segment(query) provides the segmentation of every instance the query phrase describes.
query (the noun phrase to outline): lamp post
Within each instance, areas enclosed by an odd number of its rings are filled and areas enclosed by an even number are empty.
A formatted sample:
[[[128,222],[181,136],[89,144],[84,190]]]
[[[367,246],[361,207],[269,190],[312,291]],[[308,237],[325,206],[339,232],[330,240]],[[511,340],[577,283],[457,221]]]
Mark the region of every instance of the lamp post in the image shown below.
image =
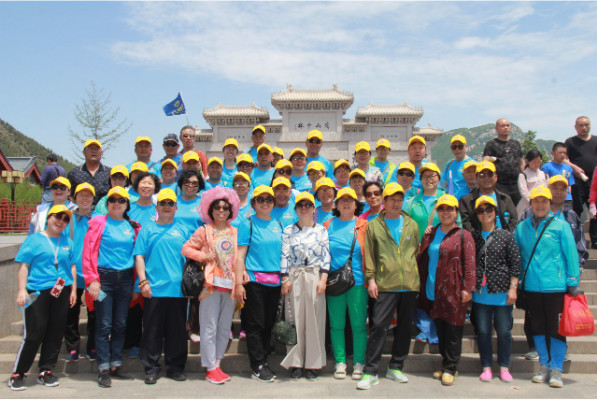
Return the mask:
[[[2,171],[1,179],[5,184],[10,184],[11,188],[11,200],[15,202],[15,193],[16,185],[22,183],[24,179],[24,172],[20,171],[6,171]]]

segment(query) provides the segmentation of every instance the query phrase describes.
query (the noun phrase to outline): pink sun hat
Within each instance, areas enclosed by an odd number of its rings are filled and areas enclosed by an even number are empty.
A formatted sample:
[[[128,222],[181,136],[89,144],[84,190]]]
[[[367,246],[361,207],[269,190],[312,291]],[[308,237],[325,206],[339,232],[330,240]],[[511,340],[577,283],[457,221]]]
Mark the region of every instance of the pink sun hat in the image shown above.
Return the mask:
[[[223,199],[227,201],[231,205],[232,217],[229,222],[233,220],[237,217],[240,203],[237,193],[233,189],[221,186],[217,186],[202,193],[199,207],[202,220],[205,224],[213,223],[213,221],[208,214],[209,208],[213,201]]]

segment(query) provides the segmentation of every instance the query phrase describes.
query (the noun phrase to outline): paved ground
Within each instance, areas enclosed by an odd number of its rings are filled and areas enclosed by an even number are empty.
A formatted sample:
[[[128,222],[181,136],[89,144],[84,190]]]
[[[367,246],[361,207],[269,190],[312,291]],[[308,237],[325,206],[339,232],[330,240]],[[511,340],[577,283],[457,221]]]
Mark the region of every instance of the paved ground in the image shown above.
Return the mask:
[[[59,375],[61,382],[58,387],[48,388],[35,384],[35,375],[29,375],[26,381],[28,388],[23,392],[13,392],[5,386],[0,389],[0,398],[168,398],[373,398],[506,398],[510,399],[527,398],[595,398],[597,393],[597,375],[581,374],[566,374],[564,379],[565,387],[561,389],[554,389],[545,384],[535,384],[530,382],[531,374],[519,374],[511,384],[505,384],[496,379],[489,383],[481,383],[476,374],[466,374],[457,378],[454,387],[445,387],[425,374],[409,374],[410,383],[401,384],[382,378],[380,384],[367,391],[356,391],[355,382],[349,379],[338,381],[329,376],[320,377],[316,382],[309,382],[304,379],[297,381],[291,380],[286,373],[279,373],[280,379],[273,383],[262,383],[252,379],[246,374],[232,376],[232,381],[224,385],[218,386],[205,382],[203,373],[189,373],[187,382],[175,382],[162,376],[157,384],[150,386],[143,383],[142,374],[137,374],[135,381],[114,381],[111,389],[100,389],[96,383],[96,374],[72,374],[68,378],[63,374]],[[4,374],[2,379],[9,379]]]
[[[1,236],[0,234],[0,247],[17,244],[21,244],[25,239],[27,236],[26,234],[18,235],[11,234],[11,235],[6,234],[2,234]]]

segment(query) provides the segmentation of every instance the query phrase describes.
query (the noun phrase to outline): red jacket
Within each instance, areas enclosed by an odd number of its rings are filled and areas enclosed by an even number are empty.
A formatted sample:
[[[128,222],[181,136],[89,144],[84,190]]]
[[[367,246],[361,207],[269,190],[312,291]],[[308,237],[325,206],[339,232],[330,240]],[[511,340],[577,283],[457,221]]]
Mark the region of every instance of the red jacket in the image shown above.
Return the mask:
[[[426,290],[429,262],[428,248],[432,241],[439,226],[434,227],[430,234],[424,234],[417,259],[420,278],[419,307],[428,313],[432,319],[440,318],[452,325],[463,327],[468,303],[461,303],[461,291],[465,290],[471,293],[475,291],[476,275],[476,257],[475,244],[470,232],[463,230],[463,251],[461,244],[461,228],[455,227],[448,232],[440,244],[440,255],[436,271],[435,298],[433,302],[426,298]]]

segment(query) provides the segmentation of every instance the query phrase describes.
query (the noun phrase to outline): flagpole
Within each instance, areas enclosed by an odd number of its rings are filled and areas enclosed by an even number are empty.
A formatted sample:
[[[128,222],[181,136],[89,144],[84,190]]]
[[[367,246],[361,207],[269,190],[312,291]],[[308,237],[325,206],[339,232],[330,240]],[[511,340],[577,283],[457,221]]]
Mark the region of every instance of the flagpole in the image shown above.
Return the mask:
[[[187,125],[191,125],[189,121],[188,113],[186,105],[185,106],[185,116],[187,120]],[[184,105],[184,101],[182,97],[182,93],[180,92],[179,92],[181,99]]]

